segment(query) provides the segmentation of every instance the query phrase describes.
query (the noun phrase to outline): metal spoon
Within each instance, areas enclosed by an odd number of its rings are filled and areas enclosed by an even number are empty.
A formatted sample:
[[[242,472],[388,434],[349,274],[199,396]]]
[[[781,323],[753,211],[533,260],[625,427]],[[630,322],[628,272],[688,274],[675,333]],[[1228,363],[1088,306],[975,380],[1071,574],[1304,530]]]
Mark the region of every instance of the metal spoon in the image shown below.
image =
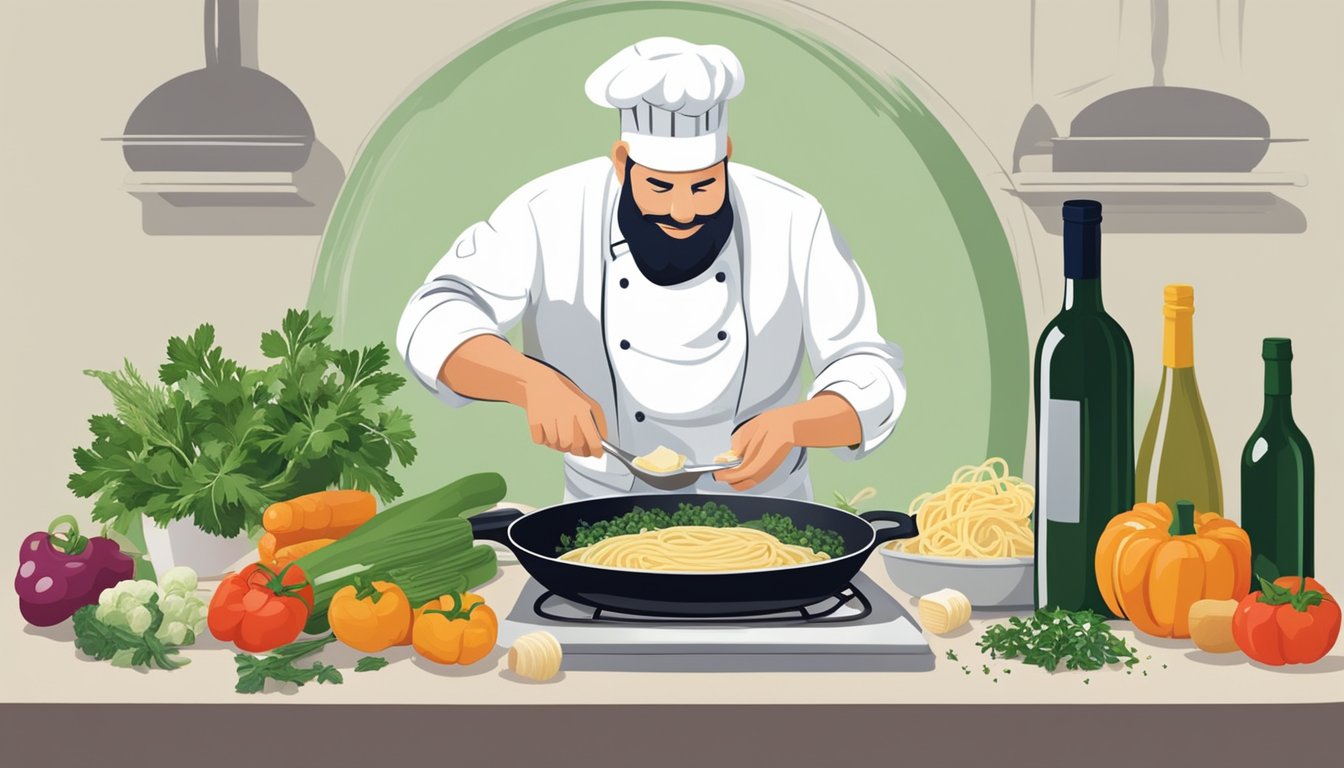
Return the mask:
[[[636,455],[617,447],[606,440],[601,440],[602,447],[630,470],[635,476],[651,486],[660,490],[676,490],[690,486],[697,482],[701,475],[735,467],[741,463],[740,459],[727,463],[720,463],[701,465],[687,465],[678,470],[670,472],[652,472],[635,465]]]

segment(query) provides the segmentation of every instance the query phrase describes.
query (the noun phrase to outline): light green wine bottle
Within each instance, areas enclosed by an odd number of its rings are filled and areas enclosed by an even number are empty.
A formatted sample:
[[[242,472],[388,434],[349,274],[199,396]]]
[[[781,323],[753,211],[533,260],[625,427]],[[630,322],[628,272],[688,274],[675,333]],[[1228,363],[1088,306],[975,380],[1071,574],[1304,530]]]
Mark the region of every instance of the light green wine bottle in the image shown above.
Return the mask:
[[[1167,285],[1164,292],[1164,367],[1158,395],[1141,444],[1136,472],[1136,500],[1144,502],[1163,502],[1174,510],[1178,500],[1187,499],[1194,501],[1197,511],[1223,514],[1222,481],[1215,447],[1195,376],[1193,342],[1194,292],[1189,285]]]

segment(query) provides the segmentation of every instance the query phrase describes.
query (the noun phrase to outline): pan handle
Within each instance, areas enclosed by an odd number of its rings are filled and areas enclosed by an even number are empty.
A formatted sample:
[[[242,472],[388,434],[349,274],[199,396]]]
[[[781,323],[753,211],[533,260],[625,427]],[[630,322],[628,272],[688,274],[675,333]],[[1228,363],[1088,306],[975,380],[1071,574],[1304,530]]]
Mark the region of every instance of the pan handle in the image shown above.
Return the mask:
[[[500,508],[482,512],[468,518],[471,523],[473,538],[494,541],[508,546],[510,544],[507,529],[512,522],[523,517],[524,513],[517,509],[511,508]]]
[[[897,525],[885,526],[874,525],[876,535],[874,547],[894,540],[910,538],[918,535],[918,527],[914,517],[901,512],[876,510],[860,513],[859,516],[869,523],[890,522]]]

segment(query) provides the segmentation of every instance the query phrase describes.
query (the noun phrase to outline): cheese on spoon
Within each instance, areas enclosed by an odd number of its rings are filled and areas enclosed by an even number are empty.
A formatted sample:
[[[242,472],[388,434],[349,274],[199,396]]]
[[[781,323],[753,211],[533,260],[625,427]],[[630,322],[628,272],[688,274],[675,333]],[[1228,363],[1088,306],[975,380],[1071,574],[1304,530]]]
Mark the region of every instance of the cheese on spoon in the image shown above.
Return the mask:
[[[650,453],[638,457],[633,460],[634,465],[646,471],[657,473],[666,473],[679,471],[685,466],[686,457],[664,446],[660,445]]]

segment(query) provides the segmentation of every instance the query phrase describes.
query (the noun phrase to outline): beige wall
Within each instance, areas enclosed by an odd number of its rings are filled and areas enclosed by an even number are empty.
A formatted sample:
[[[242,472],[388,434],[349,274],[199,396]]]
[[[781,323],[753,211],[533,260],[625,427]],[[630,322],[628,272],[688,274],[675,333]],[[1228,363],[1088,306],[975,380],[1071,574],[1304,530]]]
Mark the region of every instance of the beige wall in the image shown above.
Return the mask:
[[[286,308],[304,303],[318,244],[318,237],[149,237],[141,232],[139,203],[119,189],[126,169],[118,149],[98,138],[119,133],[133,106],[165,77],[200,65],[200,3],[178,0],[60,3],[9,0],[0,11],[0,202],[0,254],[3,258],[4,404],[3,468],[10,501],[0,526],[0,547],[60,512],[84,513],[87,508],[64,489],[71,447],[85,441],[85,417],[108,406],[103,391],[79,371],[116,366],[123,356],[148,363],[159,360],[166,336],[212,321],[228,350],[250,349]],[[1344,271],[1344,161],[1344,67],[1340,44],[1344,7],[1333,2],[1268,3],[1250,2],[1240,94],[1268,115],[1276,135],[1309,137],[1308,143],[1276,146],[1262,167],[1306,172],[1310,186],[1284,195],[1306,215],[1308,230],[1299,235],[1111,235],[1105,244],[1108,305],[1135,341],[1140,411],[1148,409],[1159,366],[1161,284],[1188,281],[1198,287],[1197,337],[1200,380],[1224,466],[1229,510],[1237,515],[1237,458],[1261,406],[1258,341],[1264,335],[1292,335],[1298,350],[1297,410],[1325,479],[1344,459],[1344,412],[1333,398],[1341,376],[1337,287]],[[452,52],[544,2],[496,0],[487,3],[333,0],[261,2],[259,65],[301,95],[322,140],[349,170],[365,137],[396,99]],[[1006,168],[1021,118],[1031,103],[1028,0],[938,3],[810,0],[807,4],[863,31],[902,59],[959,111]],[[1343,494],[1324,480],[1318,484],[1318,574],[1340,583],[1344,572],[1332,546],[1344,539]],[[1060,293],[1059,243],[1028,216],[1049,302]],[[1079,29],[1114,12],[1114,3],[1076,3]]]

